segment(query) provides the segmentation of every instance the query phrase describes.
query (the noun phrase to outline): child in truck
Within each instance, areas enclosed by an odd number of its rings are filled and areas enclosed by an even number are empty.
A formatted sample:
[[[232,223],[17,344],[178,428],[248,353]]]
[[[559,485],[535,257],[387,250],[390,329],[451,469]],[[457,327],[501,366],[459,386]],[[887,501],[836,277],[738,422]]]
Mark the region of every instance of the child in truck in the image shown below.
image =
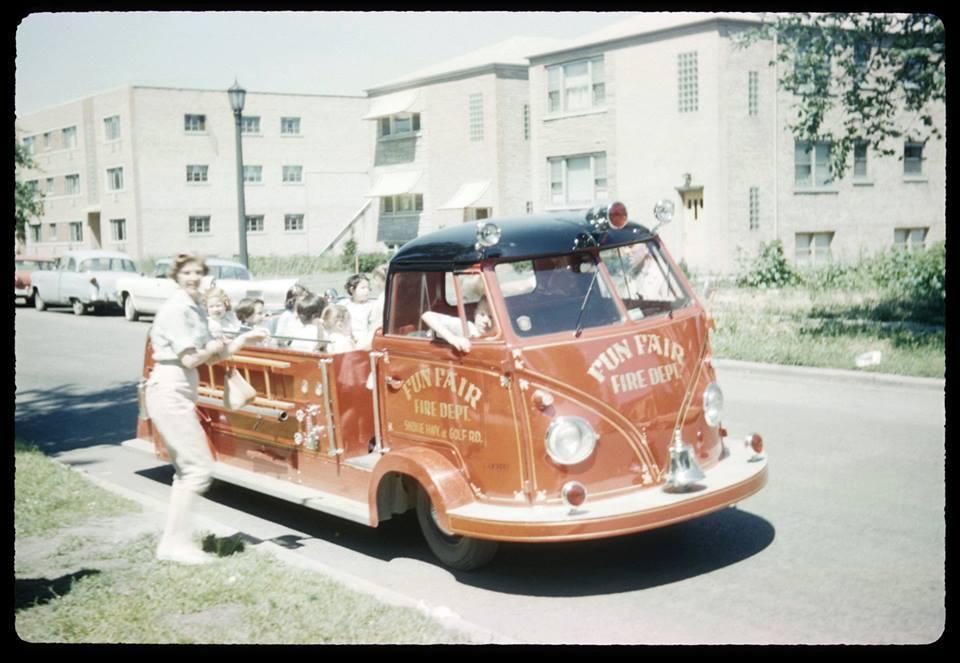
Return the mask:
[[[208,290],[203,297],[208,317],[208,326],[211,334],[214,338],[223,339],[225,333],[235,334],[240,331],[240,324],[233,313],[230,300],[225,291],[216,287]]]
[[[351,333],[351,324],[350,313],[344,305],[338,304],[330,304],[323,310],[322,323],[326,338],[329,342],[324,350],[325,352],[334,353],[346,352],[357,349],[357,344]]]
[[[485,295],[476,304],[473,321],[467,321],[468,338],[463,336],[461,322],[458,316],[445,315],[435,311],[427,311],[422,314],[421,319],[435,334],[463,353],[470,352],[471,346],[469,338],[478,338],[494,332],[493,314]]]

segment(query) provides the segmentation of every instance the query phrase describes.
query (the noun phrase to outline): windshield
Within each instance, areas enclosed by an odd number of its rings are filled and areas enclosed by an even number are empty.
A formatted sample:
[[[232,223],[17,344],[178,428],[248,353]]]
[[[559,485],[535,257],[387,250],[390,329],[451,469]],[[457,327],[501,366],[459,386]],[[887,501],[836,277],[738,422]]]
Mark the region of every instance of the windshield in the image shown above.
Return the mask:
[[[682,287],[669,263],[654,241],[648,241],[601,251],[600,255],[631,318],[636,320],[686,307],[691,303],[691,297]]]
[[[89,259],[82,262],[80,271],[111,271],[136,272],[135,264],[131,260],[116,258],[108,258],[104,257],[102,258]]]
[[[246,269],[240,266],[224,265],[210,266],[210,274],[218,279],[227,279],[250,280],[250,274]]]
[[[552,257],[497,264],[495,271],[510,317],[513,330],[520,336],[532,336],[608,325],[622,320],[618,307],[605,279],[597,271],[597,265],[591,253],[585,252]]]

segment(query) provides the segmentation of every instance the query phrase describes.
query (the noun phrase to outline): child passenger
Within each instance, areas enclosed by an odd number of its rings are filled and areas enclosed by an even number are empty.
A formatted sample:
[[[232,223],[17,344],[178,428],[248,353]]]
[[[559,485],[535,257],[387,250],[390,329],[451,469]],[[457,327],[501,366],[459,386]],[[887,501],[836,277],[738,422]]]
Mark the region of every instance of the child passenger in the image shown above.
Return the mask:
[[[350,312],[352,336],[360,346],[368,346],[372,337],[371,320],[372,306],[369,300],[370,292],[370,282],[368,276],[361,274],[355,274],[347,280],[345,287],[350,299],[343,303]]]
[[[322,314],[327,302],[323,296],[313,293],[308,293],[297,300],[295,308],[300,326],[296,328],[288,326],[286,335],[294,338],[289,347],[296,350],[311,352],[323,351],[325,344],[325,335],[322,328]]]
[[[324,310],[322,318],[325,335],[329,342],[323,351],[331,353],[347,352],[356,349],[357,345],[351,334],[351,322],[349,310],[343,304],[333,304],[327,306]]]
[[[231,311],[231,302],[226,292],[219,288],[211,288],[204,294],[204,303],[207,311],[209,331],[214,338],[222,339],[225,333],[236,333],[240,331],[240,325]]]
[[[244,298],[235,307],[234,311],[241,325],[248,328],[260,327],[265,325],[266,317],[264,310],[265,305],[263,300],[258,298]]]
[[[421,319],[435,334],[463,353],[469,352],[471,348],[470,338],[482,337],[492,332],[494,326],[491,308],[485,296],[477,302],[473,321],[467,321],[468,338],[463,336],[460,317],[447,315],[434,311],[427,311],[422,314]]]

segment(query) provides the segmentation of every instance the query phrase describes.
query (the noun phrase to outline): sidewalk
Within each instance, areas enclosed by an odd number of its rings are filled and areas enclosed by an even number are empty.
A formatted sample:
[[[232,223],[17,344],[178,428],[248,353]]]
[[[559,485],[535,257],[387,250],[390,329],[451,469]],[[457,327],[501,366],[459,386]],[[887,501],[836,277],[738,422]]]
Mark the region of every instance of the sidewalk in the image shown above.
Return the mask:
[[[773,364],[716,358],[713,362],[717,369],[760,374],[774,374],[784,376],[794,376],[800,379],[809,378],[827,378],[838,381],[872,382],[879,384],[896,385],[911,388],[944,390],[946,379],[917,377],[875,372],[841,369]]]

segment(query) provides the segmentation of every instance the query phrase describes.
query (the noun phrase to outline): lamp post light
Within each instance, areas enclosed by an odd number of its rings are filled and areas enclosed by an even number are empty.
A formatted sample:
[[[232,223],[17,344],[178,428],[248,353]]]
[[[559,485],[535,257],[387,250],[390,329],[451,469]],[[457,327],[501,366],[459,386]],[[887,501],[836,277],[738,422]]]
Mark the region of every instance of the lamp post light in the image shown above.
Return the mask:
[[[242,147],[242,112],[244,105],[246,90],[239,86],[235,78],[234,85],[228,89],[228,95],[235,119],[236,150],[237,168],[237,179],[239,226],[239,248],[240,262],[249,269],[248,261],[246,229],[245,200]]]

